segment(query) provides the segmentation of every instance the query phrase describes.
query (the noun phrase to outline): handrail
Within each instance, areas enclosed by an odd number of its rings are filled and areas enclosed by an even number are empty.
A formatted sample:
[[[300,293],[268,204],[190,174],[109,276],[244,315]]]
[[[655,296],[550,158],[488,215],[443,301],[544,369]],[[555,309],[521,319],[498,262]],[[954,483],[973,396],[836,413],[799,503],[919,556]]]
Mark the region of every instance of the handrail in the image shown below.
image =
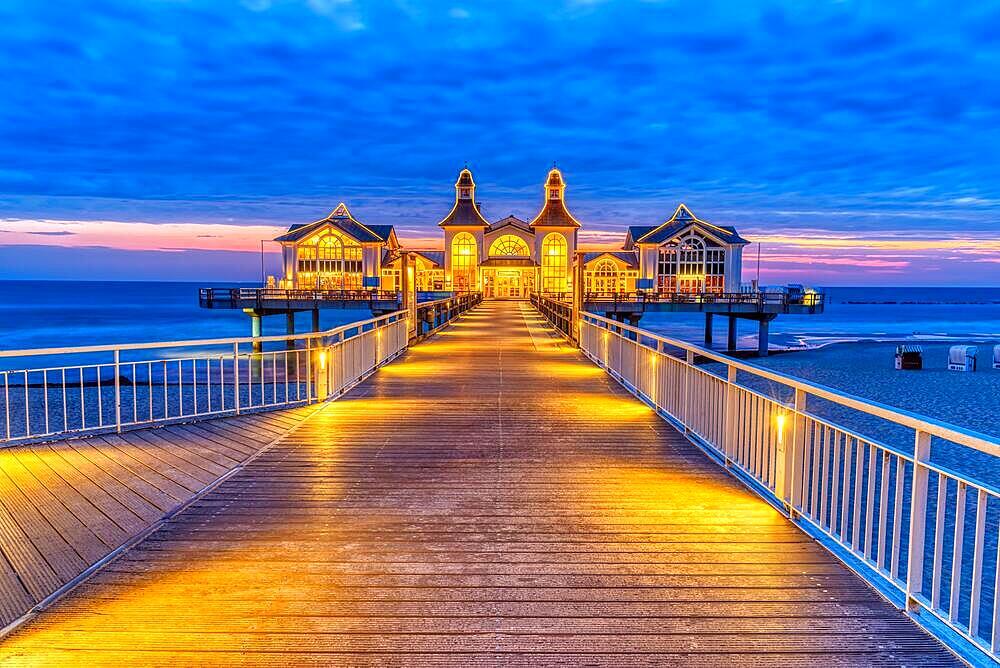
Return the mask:
[[[399,310],[394,312],[362,321],[357,321],[325,331],[291,335],[275,335],[255,337],[235,337],[211,339],[178,340],[172,341],[94,345],[88,346],[10,350],[0,350],[0,358],[37,356],[61,354],[75,354],[163,348],[188,347],[203,347],[219,345],[284,341],[298,341],[326,336],[334,336],[342,332],[382,321],[386,319],[406,316],[406,310]]]
[[[1000,457],[1000,439],[770,370],[695,345],[585,311],[574,324],[567,304],[533,295],[538,310],[572,339],[574,335],[585,355],[669,421],[748,486],[778,507],[800,528],[826,546],[850,568],[943,642],[971,662],[991,665],[1000,660],[1000,557],[991,547],[1000,495],[996,483],[939,461],[930,461],[934,438],[991,456]],[[904,449],[862,433],[871,429],[849,429],[810,410],[811,396],[911,431],[912,447]],[[738,371],[758,380],[780,384],[793,391],[793,402],[785,403],[736,380]],[[722,376],[695,365],[698,358],[723,365]]]
[[[807,392],[811,395],[884,419],[898,423],[1000,457],[1000,442],[988,435],[918,414],[905,409],[897,408],[823,385],[770,370],[691,343],[668,337],[591,313],[585,312],[580,315],[586,320],[602,323],[672,347],[677,348],[778,383]]]
[[[394,291],[374,290],[360,288],[352,289],[304,288],[236,287],[225,287],[215,288],[199,288],[199,298],[203,301],[259,300],[264,299],[289,300],[336,300],[365,302],[372,301],[399,301],[400,294]]]
[[[733,293],[717,292],[701,292],[695,293],[646,291],[638,290],[630,292],[613,292],[585,291],[583,298],[585,302],[610,301],[617,303],[671,303],[680,304],[713,303],[764,305],[774,304],[784,306],[823,306],[825,301],[825,294],[818,292],[809,292],[798,294],[791,294],[784,292],[737,292]]]
[[[441,326],[480,302],[480,294],[470,294],[413,305],[413,315],[405,309],[316,332],[252,337],[235,337],[10,350],[0,351],[0,360],[28,360],[55,356],[55,361],[36,368],[0,368],[0,445],[66,437],[70,435],[135,428],[168,421],[189,420],[306,404],[338,396],[407,349],[414,331],[417,337]],[[154,350],[160,353],[124,357],[123,353]]]

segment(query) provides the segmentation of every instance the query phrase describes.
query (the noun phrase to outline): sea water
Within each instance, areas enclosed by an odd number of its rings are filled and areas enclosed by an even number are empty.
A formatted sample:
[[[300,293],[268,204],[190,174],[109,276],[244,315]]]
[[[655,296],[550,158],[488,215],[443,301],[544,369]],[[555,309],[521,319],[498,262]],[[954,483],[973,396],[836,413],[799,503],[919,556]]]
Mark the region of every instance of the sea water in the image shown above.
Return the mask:
[[[151,282],[24,281],[0,281],[0,350],[169,341],[250,336],[250,319],[238,309],[203,309],[198,306],[198,283]],[[323,329],[373,317],[368,309],[346,311],[321,310],[321,324]],[[285,317],[266,317],[262,319],[264,335],[285,335]],[[298,314],[297,331],[306,333],[311,326],[311,314]],[[252,287],[230,282],[212,287]]]

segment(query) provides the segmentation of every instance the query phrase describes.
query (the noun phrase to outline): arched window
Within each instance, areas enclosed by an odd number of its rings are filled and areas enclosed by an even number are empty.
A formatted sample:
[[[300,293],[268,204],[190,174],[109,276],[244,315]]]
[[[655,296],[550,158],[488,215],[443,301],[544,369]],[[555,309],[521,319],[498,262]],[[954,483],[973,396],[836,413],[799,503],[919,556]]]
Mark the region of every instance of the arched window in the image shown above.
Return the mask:
[[[661,291],[694,293],[709,292],[718,293],[724,291],[725,273],[725,249],[710,239],[692,233],[685,237],[660,246],[658,261],[658,284]]]
[[[704,273],[704,243],[700,238],[693,236],[689,236],[681,241],[680,248],[680,262],[679,273],[682,278],[687,277],[701,277]]]
[[[452,281],[454,290],[467,291],[475,288],[475,275],[477,264],[477,246],[475,238],[467,232],[463,232],[456,235],[452,241],[451,255],[452,263]]]
[[[556,233],[550,233],[543,239],[542,248],[542,291],[546,293],[561,293],[567,290],[568,251],[568,245],[563,235]]]
[[[332,234],[328,234],[319,239],[317,253],[317,273],[321,275],[326,274],[330,274],[343,271],[342,264],[344,253],[344,244],[340,238]]]
[[[593,272],[593,277],[592,288],[595,292],[602,293],[610,293],[619,291],[619,272],[615,263],[607,258],[597,263]]]
[[[489,256],[529,256],[530,252],[526,243],[519,237],[515,235],[504,235],[495,240],[491,245],[489,252]]]
[[[349,290],[362,289],[362,248],[359,244],[350,239],[331,232],[327,233],[301,245],[298,249],[299,272],[302,286],[310,285],[316,289]]]

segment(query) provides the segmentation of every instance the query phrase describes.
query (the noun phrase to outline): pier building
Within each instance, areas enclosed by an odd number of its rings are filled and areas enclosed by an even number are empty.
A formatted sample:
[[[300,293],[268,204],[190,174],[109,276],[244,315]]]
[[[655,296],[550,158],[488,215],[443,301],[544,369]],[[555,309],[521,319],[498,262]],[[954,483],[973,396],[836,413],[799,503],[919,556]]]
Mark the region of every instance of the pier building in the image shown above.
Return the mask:
[[[714,315],[728,318],[727,349],[736,350],[738,319],[751,320],[758,328],[758,354],[766,355],[769,322],[782,313],[807,314],[823,312],[822,296],[814,293],[766,293],[746,290],[742,282],[742,253],[748,242],[734,227],[706,221],[681,202],[662,223],[628,226],[620,249],[581,251],[578,237],[583,225],[567,206],[567,181],[554,165],[541,184],[541,199],[536,214],[528,221],[511,214],[491,222],[483,213],[473,172],[466,166],[457,173],[451,209],[437,222],[443,237],[439,249],[409,249],[402,246],[392,225],[361,222],[342,201],[328,216],[310,223],[293,225],[275,240],[282,246],[282,276],[261,288],[202,289],[200,301],[205,308],[241,308],[251,317],[253,335],[261,333],[261,317],[285,313],[288,335],[295,332],[294,313],[311,310],[314,332],[318,327],[320,309],[369,309],[376,315],[450,296],[475,293],[488,300],[527,300],[538,295],[562,301],[579,311],[597,312],[635,325],[647,311],[705,313],[705,343],[712,344]]]
[[[354,218],[345,203],[341,202],[325,218],[306,224],[293,224],[286,233],[274,239],[282,246],[283,276],[278,283],[279,288],[348,291],[379,288],[383,258],[396,252],[400,246],[392,225],[367,225]]]

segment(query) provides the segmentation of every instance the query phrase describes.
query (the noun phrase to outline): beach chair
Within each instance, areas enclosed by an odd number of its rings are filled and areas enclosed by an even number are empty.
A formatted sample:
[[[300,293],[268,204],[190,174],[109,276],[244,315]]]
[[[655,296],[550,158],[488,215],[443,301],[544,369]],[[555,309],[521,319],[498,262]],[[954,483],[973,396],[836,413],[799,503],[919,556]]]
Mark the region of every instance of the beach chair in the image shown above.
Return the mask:
[[[962,345],[951,346],[949,351],[948,366],[948,370],[976,372],[976,358],[978,350],[976,346]]]
[[[895,370],[918,370],[922,369],[922,350],[921,346],[915,345],[899,345],[896,347],[895,360]]]
[[[992,365],[994,369],[1000,369],[1000,345],[996,345],[993,350],[993,365]]]

